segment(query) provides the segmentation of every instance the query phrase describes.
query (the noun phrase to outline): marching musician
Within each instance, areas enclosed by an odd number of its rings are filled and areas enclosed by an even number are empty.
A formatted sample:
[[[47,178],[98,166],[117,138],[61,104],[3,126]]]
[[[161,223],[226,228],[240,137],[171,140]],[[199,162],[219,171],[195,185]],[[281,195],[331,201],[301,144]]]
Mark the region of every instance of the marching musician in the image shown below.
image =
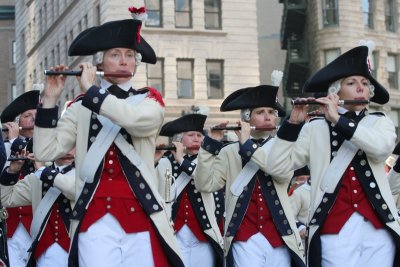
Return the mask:
[[[130,76],[118,77],[108,76],[101,80],[100,85],[95,85],[95,74],[98,66],[103,72],[134,74],[140,62],[154,64],[156,60],[155,52],[140,34],[142,23],[137,17],[143,15],[144,8],[137,9],[131,6],[130,10],[135,18],[108,22],[85,30],[75,38],[68,50],[70,56],[96,55],[99,60],[97,67],[88,62],[81,64],[82,73],[79,82],[81,89],[86,92],[81,101],[73,104],[66,110],[62,117],[58,120],[58,108],[56,104],[63,90],[66,77],[62,75],[50,76],[47,80],[47,87],[44,91],[42,105],[38,108],[35,126],[34,140],[35,156],[42,161],[51,160],[62,156],[76,145],[76,179],[75,186],[77,194],[71,216],[71,246],[68,266],[183,266],[179,253],[179,248],[166,209],[164,201],[158,192],[154,162],[155,140],[164,119],[164,104],[161,96],[156,89],[148,87],[137,90],[133,89]],[[60,65],[51,69],[55,71],[63,71],[67,67]]]
[[[273,136],[271,131],[251,130],[250,126],[272,128],[276,126],[277,117],[282,117],[285,113],[277,101],[276,101],[278,86],[262,85],[258,86],[239,89],[228,96],[223,102],[220,109],[222,111],[241,110],[240,130],[236,131],[239,141],[231,143],[223,147],[220,141],[225,133],[221,131],[210,130],[210,135],[205,137],[199,152],[195,181],[195,185],[198,190],[204,192],[214,192],[226,186],[225,195],[225,202],[226,216],[224,233],[225,245],[226,266],[304,266],[304,251],[287,195],[287,188],[293,173],[289,172],[280,176],[270,176],[264,167],[264,160],[268,153]],[[220,125],[225,126],[226,122]]]
[[[301,237],[304,241],[306,232],[306,227],[308,223],[308,219],[310,206],[310,198],[311,188],[309,167],[305,166],[301,168],[294,171],[294,182],[288,193],[293,212],[296,220],[298,229]]]
[[[159,135],[171,137],[176,150],[172,150],[166,157],[160,159],[156,169],[157,170],[160,187],[159,192],[172,201],[176,196],[176,201],[172,202],[171,213],[171,217],[180,247],[184,262],[186,267],[202,266],[206,267],[223,266],[223,240],[217,222],[215,215],[216,207],[212,193],[204,193],[200,192],[195,188],[193,177],[196,171],[197,157],[198,151],[204,136],[203,129],[207,116],[202,114],[188,114],[164,124]],[[174,178],[166,182],[168,171]],[[171,180],[175,180],[173,184]]]
[[[313,100],[320,104],[325,117],[302,125],[308,109],[307,105],[295,106],[289,118],[284,121],[277,134],[277,139],[266,162],[272,175],[276,175],[308,165],[312,179],[311,188],[311,205],[308,235],[308,263],[309,267],[320,266],[400,266],[399,242],[400,226],[398,222],[399,218],[385,172],[385,161],[393,149],[396,137],[395,128],[391,119],[381,112],[370,113],[364,101],[368,100],[383,105],[389,101],[389,94],[383,86],[373,78],[368,61],[368,47],[363,44],[348,51],[318,71],[307,80],[303,88],[305,92],[326,91],[328,96]],[[338,106],[339,100],[353,101],[352,105]]]
[[[3,171],[0,177],[1,191],[1,202],[6,207],[32,206],[33,210],[33,216],[32,225],[30,231],[33,241],[30,245],[26,266],[68,266],[68,254],[70,243],[69,231],[71,207],[69,198],[74,198],[75,183],[74,149],[65,156],[54,161],[53,165],[48,167],[39,162],[34,162],[37,168],[36,172],[29,174],[22,179],[18,179],[23,164],[23,160],[11,162],[8,171]],[[22,155],[28,156],[28,152],[23,152]],[[61,188],[65,195],[55,187]]]
[[[390,168],[388,172],[388,179],[390,187],[392,191],[392,194],[396,202],[396,206],[399,211],[400,209],[400,197],[399,199],[400,193],[400,156],[399,158],[400,152],[400,142],[398,142],[392,152],[392,154],[386,161],[386,166]]]
[[[25,148],[33,157],[32,144],[33,129],[36,113],[36,108],[39,102],[39,90],[31,90],[20,95],[7,106],[1,114],[1,123],[5,126],[7,137],[5,144],[7,157],[14,157],[20,155]],[[11,267],[25,266],[26,253],[32,241],[29,232],[32,220],[32,206],[21,206],[19,207],[7,208],[8,217],[6,221],[7,226],[8,248],[9,258]],[[35,168],[32,160],[26,160],[18,174],[20,180],[28,174],[35,171]],[[7,172],[10,170],[7,162],[4,171]]]

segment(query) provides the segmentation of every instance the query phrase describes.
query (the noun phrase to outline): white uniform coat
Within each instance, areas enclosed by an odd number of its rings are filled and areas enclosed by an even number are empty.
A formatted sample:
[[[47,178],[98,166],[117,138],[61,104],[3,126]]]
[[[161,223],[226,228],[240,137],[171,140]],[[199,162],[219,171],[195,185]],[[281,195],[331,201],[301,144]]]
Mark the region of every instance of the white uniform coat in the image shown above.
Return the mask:
[[[313,216],[321,202],[325,192],[321,185],[323,176],[331,161],[330,156],[331,147],[330,140],[330,134],[328,124],[324,119],[317,119],[303,125],[296,141],[290,140],[285,140],[280,137],[280,131],[293,131],[292,125],[285,121],[278,132],[278,136],[274,143],[269,156],[265,162],[269,168],[271,175],[280,175],[290,170],[294,170],[307,165],[309,166],[312,179],[311,188],[311,197],[310,216]],[[359,123],[352,137],[349,141],[366,153],[367,159],[382,195],[387,204],[394,221],[387,223],[387,226],[393,230],[397,235],[400,235],[400,222],[385,171],[385,161],[390,154],[394,147],[396,138],[395,129],[392,121],[387,116],[381,116],[375,120],[373,124],[366,127],[365,124],[369,116],[378,116],[376,115],[366,115]],[[319,226],[315,225],[310,225],[308,236],[309,234],[308,242],[310,243]],[[354,127],[354,124],[349,123],[348,127]]]
[[[153,213],[150,217],[158,231],[169,247],[173,250],[175,254],[179,255],[179,250],[172,226],[168,218],[167,209],[163,200],[157,190],[158,187],[154,165],[155,140],[158,133],[163,122],[164,114],[164,109],[155,99],[147,97],[140,103],[135,105],[131,105],[124,99],[119,99],[112,95],[107,95],[101,104],[99,114],[106,117],[116,124],[125,129],[131,136],[134,147],[142,159],[142,164],[146,164],[152,177],[144,177],[155,197],[157,202],[164,209]],[[58,122],[57,127],[53,128],[47,128],[35,126],[33,139],[35,155],[39,161],[51,161],[64,155],[74,147],[76,147],[76,153],[75,157],[76,167],[75,191],[77,200],[85,182],[79,175],[82,163],[87,153],[88,145],[88,137],[92,111],[85,107],[80,101],[75,103],[68,108]],[[71,220],[71,240],[73,240],[79,222],[76,220]],[[93,103],[98,102],[98,96],[93,99]],[[58,185],[62,188],[62,180]],[[55,120],[53,126],[55,126]]]
[[[200,191],[209,192],[215,192],[226,186],[225,195],[225,201],[226,217],[224,233],[225,235],[234,212],[238,197],[232,194],[230,187],[235,181],[242,168],[242,160],[239,154],[239,143],[235,142],[222,148],[217,156],[201,148],[198,155],[198,163],[195,178],[195,185]],[[304,259],[304,250],[300,236],[298,232],[287,194],[288,183],[293,175],[292,171],[273,176],[273,182],[285,213],[288,219],[289,224],[292,231],[292,235],[282,236],[283,240],[289,249],[293,251],[300,259]],[[264,152],[263,148],[258,148],[250,159],[259,166],[262,171],[269,173],[264,163],[269,154]],[[233,236],[225,237],[225,255],[227,255],[232,245]]]
[[[203,202],[207,216],[211,225],[210,229],[204,231],[205,234],[211,238],[218,244],[222,247],[220,248],[223,249],[223,239],[219,229],[217,223],[215,215],[215,204],[213,194],[209,193],[201,192],[201,197],[202,195]],[[164,157],[165,158],[161,158],[156,168],[159,181],[159,190],[160,194],[164,196],[165,190],[165,175],[167,168],[171,173],[173,172],[170,160]],[[191,176],[192,180],[196,172],[197,168],[196,167]],[[169,209],[169,214],[171,215],[172,203],[170,206],[168,203]],[[197,163],[197,158],[192,162]],[[172,189],[171,192],[172,195]]]

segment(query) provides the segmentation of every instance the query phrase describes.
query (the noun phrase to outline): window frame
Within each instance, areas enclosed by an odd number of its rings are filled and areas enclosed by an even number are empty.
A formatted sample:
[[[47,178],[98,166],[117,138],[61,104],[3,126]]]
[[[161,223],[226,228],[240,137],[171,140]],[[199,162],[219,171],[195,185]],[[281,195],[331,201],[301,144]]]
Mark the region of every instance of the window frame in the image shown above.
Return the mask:
[[[165,59],[163,58],[157,58],[157,63],[154,65],[146,64],[147,76],[147,84],[152,87],[158,90],[164,98],[165,94],[165,89],[164,91],[165,85],[165,80],[164,67]],[[151,71],[150,73],[149,68],[151,68],[154,66],[160,66],[161,70],[160,68],[161,77],[155,77],[157,76],[151,77],[150,75]],[[160,80],[161,86],[161,88],[157,88],[151,85],[151,80],[158,80],[156,79]]]
[[[180,0],[183,1],[187,1],[188,3],[188,11],[183,11],[177,10],[177,1],[181,1],[179,0],[174,0],[175,8],[174,12],[175,22],[175,28],[183,28],[181,29],[193,28],[193,13],[192,4],[192,0]],[[187,13],[188,15],[188,25],[186,26],[178,26],[177,23],[177,15],[180,14],[185,14]]]
[[[322,20],[323,26],[324,28],[331,27],[335,27],[339,25],[339,0],[322,0]],[[334,5],[333,7],[329,8],[330,7],[327,8],[328,1],[331,3],[331,1],[333,1]],[[331,15],[333,18],[333,22],[328,21],[328,17],[330,19]],[[329,11],[329,15],[328,13]]]
[[[207,11],[206,8],[206,1],[208,0],[204,0],[204,21],[205,29],[212,30],[221,30],[222,28],[222,1],[220,0],[214,0],[212,1],[217,1],[217,7],[218,11]],[[218,18],[218,25],[217,27],[213,27],[207,26],[207,14],[211,14],[215,15],[216,14]]]
[[[206,62],[207,85],[207,95],[208,99],[223,99],[224,97],[224,60],[220,59],[207,59]],[[213,64],[211,63],[219,63],[220,78],[218,79],[211,79],[210,74],[211,74],[209,70],[209,64]],[[212,81],[216,81],[214,80],[218,80],[219,86],[220,92],[221,90],[221,95],[219,96],[212,96],[211,91],[212,87],[211,86]]]
[[[177,62],[176,68],[177,66],[177,95],[179,99],[193,99],[195,98],[194,81],[194,59],[185,59],[179,58],[175,61]],[[191,72],[191,79],[187,79],[181,78],[179,76],[179,63],[183,62],[189,62],[190,64]],[[181,90],[180,82],[183,81],[191,81],[191,90],[190,94],[192,94],[188,97],[182,95],[179,93],[183,90]]]

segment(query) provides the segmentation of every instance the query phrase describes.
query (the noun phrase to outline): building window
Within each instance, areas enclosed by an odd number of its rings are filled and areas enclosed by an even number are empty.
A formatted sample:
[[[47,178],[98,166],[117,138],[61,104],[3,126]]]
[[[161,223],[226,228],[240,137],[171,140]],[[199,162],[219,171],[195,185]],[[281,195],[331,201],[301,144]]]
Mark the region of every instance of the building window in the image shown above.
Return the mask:
[[[323,19],[323,23],[324,27],[335,26],[337,26],[339,23],[338,10],[338,0],[322,0],[322,7]]]
[[[191,28],[192,26],[192,13],[191,0],[175,0],[175,26],[178,28]]]
[[[208,98],[219,99],[224,97],[223,86],[223,61],[221,60],[206,60],[207,75],[208,97]]]
[[[365,27],[370,29],[374,29],[373,18],[373,0],[362,0],[362,6],[363,18],[363,22]]]
[[[389,88],[398,88],[398,62],[397,56],[393,54],[389,54],[387,58],[387,64],[388,78]]]
[[[48,28],[48,22],[47,15],[48,17],[47,7],[47,3],[44,3],[44,8],[43,6],[44,14],[44,23],[43,21],[44,25],[44,30],[46,31]]]
[[[385,22],[386,30],[391,32],[395,32],[396,30],[396,25],[395,20],[396,22],[395,13],[395,1],[393,0],[385,0],[384,6],[385,18]]]
[[[100,4],[96,5],[94,13],[94,25],[100,25],[101,23],[101,15]]]
[[[86,15],[88,14],[84,15],[83,20],[83,25],[84,29],[87,29],[88,27],[88,15]]]
[[[156,89],[164,96],[164,59],[162,58],[158,58],[156,64],[146,64],[147,66],[147,84],[151,87],[155,88]]]
[[[0,20],[14,20],[15,18],[15,6],[0,6]]]
[[[340,49],[338,48],[334,48],[336,49],[329,49],[324,51],[324,64],[326,65],[333,61],[335,59],[340,55]]]
[[[377,76],[377,71],[379,67],[379,52],[377,51],[373,51],[372,53],[371,60],[370,65],[371,63],[372,72],[372,76],[376,78]]]
[[[221,1],[219,0],[206,0],[204,1],[205,11],[205,28],[208,29],[221,29]]]
[[[38,22],[39,32],[39,36],[40,38],[43,34],[43,20],[42,11],[40,8],[39,13],[39,18]]]
[[[16,43],[15,41],[12,41],[12,64],[15,65],[16,63],[17,58]]]
[[[17,89],[17,88],[15,84],[12,84],[11,87],[12,99],[15,99],[17,96],[17,92],[18,94]]]
[[[194,97],[193,88],[193,60],[187,60],[179,59],[181,60],[177,60],[177,77],[178,85],[177,83],[178,91],[178,98],[192,98]]]
[[[25,34],[22,32],[21,31],[20,38],[20,44],[19,42],[20,50],[20,56],[23,58],[25,55]]]
[[[162,27],[162,1],[158,0],[147,0],[145,1],[146,5],[146,11],[148,15],[148,17],[145,23],[146,26],[151,27]]]

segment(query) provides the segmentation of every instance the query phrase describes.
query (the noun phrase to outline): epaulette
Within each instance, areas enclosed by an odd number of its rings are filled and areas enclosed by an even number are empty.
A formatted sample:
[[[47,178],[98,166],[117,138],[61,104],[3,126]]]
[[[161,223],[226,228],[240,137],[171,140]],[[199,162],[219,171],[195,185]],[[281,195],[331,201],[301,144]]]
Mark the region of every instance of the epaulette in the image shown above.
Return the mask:
[[[150,87],[148,87],[138,90],[138,92],[142,93],[141,90],[148,90],[144,92],[148,92],[148,96],[146,97],[154,99],[157,102],[163,107],[165,107],[164,100],[163,102],[162,96],[158,90],[154,88]]]
[[[371,115],[382,116],[386,117],[386,114],[385,113],[380,111],[375,111],[377,112],[372,112],[368,114]]]
[[[143,88],[137,89],[136,90],[137,94],[143,94],[149,92],[148,87]]]

